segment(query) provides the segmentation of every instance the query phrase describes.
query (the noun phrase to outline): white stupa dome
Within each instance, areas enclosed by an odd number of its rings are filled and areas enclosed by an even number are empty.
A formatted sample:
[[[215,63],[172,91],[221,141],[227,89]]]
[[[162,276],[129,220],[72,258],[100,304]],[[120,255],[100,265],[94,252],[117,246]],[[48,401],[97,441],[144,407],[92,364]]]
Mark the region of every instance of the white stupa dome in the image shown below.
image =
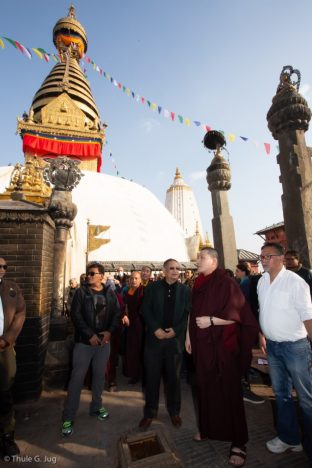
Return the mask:
[[[162,262],[168,258],[174,258],[181,262],[189,261],[183,230],[174,218],[160,201],[147,189],[133,182],[120,178],[100,173],[84,171],[84,176],[72,193],[73,202],[77,205],[78,212],[71,229],[68,243],[66,267],[66,277],[77,277],[85,270],[87,243],[87,221],[92,225],[106,226],[105,231],[99,234],[97,238],[103,238],[109,241],[88,254],[88,260],[129,262],[133,261],[150,262]],[[9,183],[13,167],[0,167],[0,193],[4,192]]]

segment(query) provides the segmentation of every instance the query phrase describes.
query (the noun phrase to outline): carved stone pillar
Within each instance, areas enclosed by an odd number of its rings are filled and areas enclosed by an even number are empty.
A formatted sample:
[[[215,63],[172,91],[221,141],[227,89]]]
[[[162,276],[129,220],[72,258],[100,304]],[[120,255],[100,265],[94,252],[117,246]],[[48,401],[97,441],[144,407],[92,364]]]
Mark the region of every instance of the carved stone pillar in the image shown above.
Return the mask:
[[[75,161],[65,157],[59,157],[48,161],[50,163],[45,169],[43,174],[46,181],[54,185],[48,210],[55,225],[54,248],[54,255],[52,300],[49,336],[49,340],[45,362],[45,381],[49,386],[64,384],[68,371],[70,363],[70,357],[71,340],[68,334],[68,326],[69,322],[63,314],[64,280],[66,253],[68,233],[76,214],[77,210],[76,206],[72,201],[71,191],[79,182],[82,174],[78,167],[79,161]]]
[[[54,221],[56,229],[55,231],[54,246],[54,261],[53,284],[52,307],[51,313],[52,317],[58,317],[63,314],[64,300],[63,302],[64,290],[64,283],[65,265],[67,241],[68,237],[68,232],[76,215],[77,211],[76,205],[72,201],[72,196],[71,192],[65,191],[53,190],[51,201],[49,208],[50,215]]]
[[[45,179],[54,185],[49,208],[49,212],[55,224],[54,255],[53,291],[52,300],[52,309],[51,314],[52,318],[57,318],[62,316],[63,312],[64,281],[67,240],[68,236],[68,232],[77,213],[77,207],[72,201],[71,191],[80,181],[82,174],[77,165],[80,163],[65,157],[60,157],[49,161],[49,165],[44,171],[44,175]]]
[[[208,149],[216,149],[215,155],[210,165],[207,170],[207,176],[208,188],[211,192],[213,211],[214,216],[212,222],[214,245],[219,255],[219,263],[221,267],[230,269],[234,272],[237,262],[237,253],[234,226],[233,220],[229,208],[227,192],[231,187],[231,174],[230,167],[220,152],[220,148],[225,144],[225,140],[222,134],[216,131],[210,131],[205,135],[204,144]]]
[[[281,72],[279,85],[272,101],[272,105],[267,115],[268,126],[274,138],[279,141],[280,152],[277,158],[281,173],[280,180],[283,189],[282,202],[286,235],[288,247],[299,251],[302,262],[305,266],[311,268],[312,264],[312,168],[310,148],[306,145],[304,133],[308,128],[311,117],[311,112],[305,99],[298,93],[300,82],[300,72],[286,65]],[[291,81],[292,75],[297,75],[297,81]]]

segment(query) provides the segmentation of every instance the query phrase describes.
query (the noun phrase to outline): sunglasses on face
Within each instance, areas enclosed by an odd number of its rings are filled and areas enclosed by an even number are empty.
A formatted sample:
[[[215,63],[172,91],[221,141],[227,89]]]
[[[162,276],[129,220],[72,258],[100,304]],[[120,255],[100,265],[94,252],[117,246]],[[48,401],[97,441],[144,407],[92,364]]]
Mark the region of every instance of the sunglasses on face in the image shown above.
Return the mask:
[[[6,271],[7,269],[7,265],[5,264],[0,264],[0,270],[1,268]]]
[[[100,274],[101,273],[90,271],[92,272],[88,272],[87,275],[87,276],[91,276],[92,277],[96,275],[96,274]]]

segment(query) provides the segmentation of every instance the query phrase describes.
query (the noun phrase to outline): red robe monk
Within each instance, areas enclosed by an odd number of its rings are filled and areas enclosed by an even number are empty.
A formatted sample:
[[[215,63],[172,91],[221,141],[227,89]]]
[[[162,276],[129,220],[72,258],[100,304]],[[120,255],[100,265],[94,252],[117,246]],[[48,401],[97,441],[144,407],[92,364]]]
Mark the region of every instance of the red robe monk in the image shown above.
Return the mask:
[[[241,466],[245,463],[246,453],[245,445],[248,440],[248,434],[244,408],[241,381],[241,377],[250,365],[252,346],[258,334],[258,325],[243,296],[238,285],[222,270],[218,268],[218,255],[214,249],[205,248],[199,253],[198,268],[200,276],[196,279],[192,295],[192,305],[186,342],[186,350],[193,355],[196,371],[196,378],[198,397],[198,417],[199,433],[194,440],[203,440],[208,438],[217,440],[228,441],[232,442],[229,463],[234,466]]]

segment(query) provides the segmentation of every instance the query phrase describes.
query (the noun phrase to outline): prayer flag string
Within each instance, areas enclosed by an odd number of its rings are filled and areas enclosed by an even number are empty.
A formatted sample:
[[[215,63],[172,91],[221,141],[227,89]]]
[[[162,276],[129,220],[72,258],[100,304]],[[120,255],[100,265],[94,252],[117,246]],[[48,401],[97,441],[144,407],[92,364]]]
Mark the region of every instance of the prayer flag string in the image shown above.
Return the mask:
[[[138,94],[118,81],[105,71],[88,56],[84,55],[82,62],[80,64],[83,73],[86,74],[85,64],[90,65],[94,71],[98,72],[101,76],[111,82],[111,84],[124,92],[128,96],[137,102],[142,104],[146,104],[153,112],[157,111],[158,115],[162,114],[167,119],[178,122],[189,127],[193,124],[197,127],[200,127],[205,133],[210,130],[212,130],[212,127],[198,120],[192,120],[180,114],[169,110],[147,98]],[[29,59],[32,59],[33,53],[42,60],[43,59],[48,63],[51,57],[55,62],[59,62],[63,59],[59,55],[47,52],[42,48],[27,48],[19,42],[10,38],[4,36],[0,36],[0,48],[5,49],[5,41],[12,45],[16,49],[18,50]],[[251,142],[255,147],[259,148],[259,142],[248,137],[239,135],[239,139],[245,142]],[[270,156],[271,148],[271,144],[266,142],[261,145],[264,149],[266,154]],[[228,132],[227,136],[230,143],[237,141],[237,135],[232,132]],[[117,175],[119,175],[119,172],[116,167]],[[224,131],[221,132],[225,135]]]

